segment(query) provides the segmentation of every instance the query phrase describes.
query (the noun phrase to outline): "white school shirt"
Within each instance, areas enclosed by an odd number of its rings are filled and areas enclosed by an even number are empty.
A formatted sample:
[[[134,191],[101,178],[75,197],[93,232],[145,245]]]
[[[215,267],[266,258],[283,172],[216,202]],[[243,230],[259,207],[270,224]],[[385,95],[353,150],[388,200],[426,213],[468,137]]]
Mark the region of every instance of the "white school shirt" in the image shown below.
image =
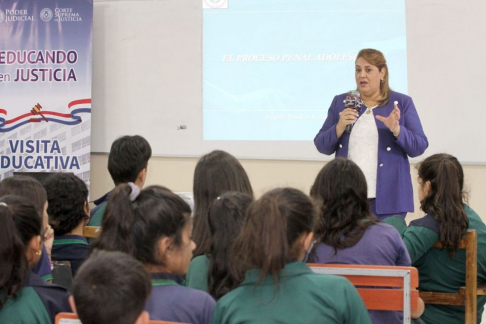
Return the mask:
[[[377,167],[378,161],[378,130],[376,124],[374,115],[372,110],[378,106],[366,109],[371,113],[364,112],[358,119],[351,131],[349,143],[348,158],[354,162],[360,167],[366,178],[368,189],[368,198],[376,198]]]

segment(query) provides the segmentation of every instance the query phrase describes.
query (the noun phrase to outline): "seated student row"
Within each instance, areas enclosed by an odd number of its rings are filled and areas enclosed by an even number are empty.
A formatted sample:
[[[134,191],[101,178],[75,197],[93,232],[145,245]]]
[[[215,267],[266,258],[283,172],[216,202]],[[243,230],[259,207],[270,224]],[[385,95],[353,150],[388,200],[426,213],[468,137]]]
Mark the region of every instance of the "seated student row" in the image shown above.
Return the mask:
[[[137,197],[138,187],[132,184],[130,185],[124,185],[117,188],[115,192],[117,195],[112,198],[114,210],[118,210],[121,212],[110,211],[110,208],[107,209],[107,214],[104,221],[104,230],[97,245],[102,248],[105,243],[107,249],[121,250],[128,252],[149,265],[147,269],[153,273],[152,277],[155,279],[153,297],[156,296],[157,291],[163,292],[169,290],[178,292],[184,300],[191,296],[192,300],[196,300],[198,305],[205,305],[205,307],[193,308],[188,307],[178,312],[177,316],[190,316],[187,322],[202,323],[208,322],[211,316],[206,313],[212,313],[212,307],[214,307],[214,302],[208,295],[200,294],[194,291],[174,284],[181,280],[178,276],[186,272],[189,261],[192,255],[191,250],[193,247],[193,243],[187,243],[191,240],[187,237],[190,233],[190,222],[187,216],[190,212],[187,205],[175,195],[165,188],[157,187],[145,188]],[[332,249],[337,248],[338,252],[349,250],[355,247],[359,247],[361,241],[365,238],[368,231],[378,226],[392,232],[391,228],[383,224],[377,224],[367,215],[366,208],[360,205],[360,197],[356,197],[358,202],[349,210],[353,210],[349,215],[353,216],[351,220],[347,220],[348,224],[345,224],[340,227],[332,227],[336,231],[332,231],[321,233],[325,230],[325,226],[318,225],[316,233],[316,238],[318,243],[311,253],[310,258],[315,258],[319,256],[319,250],[322,249],[322,244],[327,245]],[[196,169],[195,179],[199,168],[199,172],[209,179],[216,179],[210,170],[215,173],[223,173],[227,170],[232,170],[232,172],[227,172],[231,176],[227,177],[234,180],[227,180],[228,184],[232,182],[244,187],[249,188],[250,194],[246,196],[242,194],[234,194],[230,193],[222,196],[214,202],[214,213],[218,208],[223,209],[220,217],[224,217],[225,212],[224,208],[228,209],[228,216],[239,208],[246,209],[251,198],[251,188],[246,174],[238,161],[228,154],[220,151],[216,151],[202,158]],[[230,263],[227,262],[230,249],[223,251],[221,255],[226,256],[211,263],[212,250],[211,246],[211,242],[203,242],[210,248],[202,254],[208,254],[210,258],[205,257],[209,264],[211,269],[220,270],[219,274],[224,274],[212,278],[222,278],[221,282],[215,282],[211,283],[211,276],[209,276],[209,286],[221,286],[217,289],[220,295],[212,295],[218,299],[227,292],[237,286],[240,281],[243,280],[243,272],[248,269],[253,268],[258,268],[265,269],[264,265],[255,259],[249,260],[242,256],[239,259],[239,266],[226,268]],[[280,257],[280,261],[285,260],[282,268],[277,267],[272,268],[268,275],[277,275],[285,272],[286,267],[295,264],[301,264],[298,262],[289,262],[302,257],[302,247],[305,255],[306,247],[312,240],[310,235],[312,230],[307,233],[299,233],[307,238],[297,244],[295,241],[286,242],[288,248],[284,248]],[[288,197],[283,194],[269,193],[253,204],[255,208],[255,214],[258,214],[259,210],[256,206],[263,208],[265,215],[269,215],[271,211],[279,210],[290,204],[297,204],[300,193],[301,202],[309,199],[302,194],[295,190],[294,195],[289,196],[293,198],[287,201],[283,198]],[[269,234],[262,231],[262,226],[254,223],[259,220],[267,220],[268,217],[255,217],[253,225],[250,221],[252,213],[249,212],[242,233],[238,239],[242,241],[246,226],[254,225],[254,229],[260,230],[260,231],[246,231],[251,238],[247,244],[259,242],[263,243],[257,246],[261,253],[261,245],[270,248],[274,242],[268,240]],[[156,205],[160,215],[157,217],[175,217],[176,223],[166,222],[161,223],[168,225],[161,229],[152,229],[152,227],[160,227],[161,222],[155,217],[152,219],[148,219],[148,221],[153,221],[154,226],[149,226],[145,228],[135,225],[138,219],[136,215],[143,215],[140,217],[149,217],[141,213],[143,205],[146,208],[151,207],[151,211]],[[353,164],[349,161],[336,160],[336,162],[328,163],[318,177],[313,187],[312,197],[321,207],[319,213],[320,215],[318,223],[321,223],[322,216],[326,213],[325,206],[329,205],[322,202],[328,201],[332,198],[326,197],[319,198],[320,192],[319,185],[319,179],[325,172],[326,167],[330,170],[333,166],[336,167],[340,163],[348,164],[348,169],[353,170]],[[206,237],[216,239],[216,233],[213,238],[207,229],[211,229],[211,223],[206,219],[206,215],[211,215],[212,209],[209,214],[206,212],[201,212],[198,218],[198,204],[197,195],[195,191],[196,215],[194,221],[197,225],[198,219],[202,221],[205,225]],[[141,240],[140,236],[144,236],[151,231],[159,231],[155,236],[149,239],[154,239],[154,241]],[[276,205],[278,209],[272,209],[267,206],[269,196],[273,197],[275,201],[279,201]],[[213,194],[217,197],[223,192],[228,190],[243,191],[233,188],[222,188],[219,193],[207,192],[210,190],[205,191],[206,196]],[[393,261],[402,260],[407,260],[403,253],[403,242],[401,246],[395,242],[398,247],[396,250],[403,254],[401,258],[397,258]],[[339,240],[332,242],[333,238],[340,237],[335,233],[342,233],[343,237],[348,237],[351,239],[340,242]],[[289,229],[280,229],[284,231],[280,235],[280,237],[286,237],[285,233],[298,230],[293,225]],[[352,251],[346,255],[346,253],[337,253],[334,257],[340,257],[344,258],[353,256]],[[340,181],[324,181],[321,185],[336,185]],[[353,236],[359,237],[361,233],[362,239],[354,239],[358,242],[353,245],[348,242],[353,240]],[[154,247],[154,242],[158,242],[157,245],[160,249],[156,251],[148,249],[147,247]],[[206,169],[202,168],[204,161],[212,161]],[[327,170],[331,180],[337,173]],[[173,318],[167,317],[160,319],[171,320],[181,320],[177,317]],[[244,284],[242,286],[231,293],[235,294],[239,291],[243,290]],[[245,213],[240,211],[240,224],[244,222],[242,217]],[[151,317],[157,318],[158,315],[156,311],[152,311]],[[215,314],[224,314],[224,312],[218,310],[221,308],[218,306]],[[284,214],[288,223],[290,218],[292,214]],[[372,314],[372,317],[375,323],[380,316],[376,316]],[[293,189],[280,189],[281,192],[294,191]],[[235,202],[246,206],[230,206]],[[160,267],[160,261],[163,261],[165,265],[172,265],[168,267],[164,266]],[[207,181],[206,183],[210,183],[213,187],[217,181]],[[335,245],[338,244],[349,244],[349,246],[341,247]],[[189,284],[191,281],[190,271],[187,280]],[[342,197],[343,201],[347,201],[351,197]],[[134,200],[131,204],[129,201],[129,195]],[[295,244],[300,247],[300,251],[295,249]],[[150,313],[150,298],[147,307]],[[425,184],[429,181],[432,183],[434,179],[424,181]],[[156,257],[162,257],[163,260],[154,258],[154,253]],[[269,228],[276,232],[277,228],[271,227]],[[260,313],[251,312],[257,317]],[[244,173],[244,176],[240,176],[237,172]],[[338,205],[333,207],[340,210],[338,201]],[[163,315],[169,315],[169,312],[163,312]],[[289,305],[285,305],[286,309],[290,310]],[[142,198],[143,204],[137,201]],[[362,193],[354,194],[362,197]],[[209,203],[206,203],[207,209],[209,209]],[[338,294],[335,289],[332,294]],[[234,182],[235,174],[238,179]],[[184,315],[184,311],[191,311]],[[256,255],[253,253],[246,257]],[[256,235],[261,233],[261,238]],[[218,242],[212,242],[213,246]],[[428,311],[428,305],[424,317]],[[397,314],[391,316],[400,317]],[[327,222],[333,223],[332,219]],[[156,297],[152,300],[158,301]],[[221,303],[225,300],[223,296]],[[110,219],[113,224],[110,226]],[[338,223],[344,220],[339,219]],[[362,219],[369,219],[363,222]],[[157,309],[160,306],[154,305]],[[244,313],[244,310],[237,312]],[[220,207],[217,206],[219,200]],[[109,217],[109,215],[114,215],[114,217]],[[110,236],[110,232],[115,234]],[[482,311],[482,307],[477,308]],[[344,312],[341,316],[346,316]],[[304,318],[300,318],[302,323]],[[120,240],[121,236],[125,239]],[[249,244],[246,248],[250,249]],[[195,189],[197,182],[195,180]],[[317,262],[322,260],[313,260]],[[356,306],[358,309],[362,306]],[[328,310],[333,308],[329,306]],[[198,183],[202,186],[205,184]],[[349,206],[344,204],[343,207]],[[358,216],[354,215],[355,211]],[[224,276],[225,273],[230,275]],[[321,203],[318,199],[322,199]],[[163,202],[168,205],[161,204]],[[313,229],[313,225],[309,228]],[[480,262],[483,258],[479,258]],[[228,307],[221,309],[229,309]],[[215,191],[220,188],[215,188]],[[331,216],[334,213],[330,212]],[[169,226],[170,223],[174,226]],[[257,318],[252,319],[257,321]],[[224,180],[218,182],[225,182]],[[364,196],[366,198],[366,191]],[[241,251],[243,249],[236,249]],[[477,273],[481,276],[480,272]],[[285,223],[283,220],[281,223]],[[338,197],[336,200],[339,201]],[[176,230],[173,232],[169,231]],[[202,299],[203,303],[200,302]]]

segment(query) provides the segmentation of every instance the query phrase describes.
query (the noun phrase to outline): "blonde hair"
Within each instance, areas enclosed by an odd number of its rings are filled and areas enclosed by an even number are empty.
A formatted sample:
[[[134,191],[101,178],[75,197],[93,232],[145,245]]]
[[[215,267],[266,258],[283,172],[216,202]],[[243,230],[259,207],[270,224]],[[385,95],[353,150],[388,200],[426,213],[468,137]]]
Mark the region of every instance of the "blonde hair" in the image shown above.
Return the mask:
[[[391,89],[389,85],[389,72],[384,55],[379,50],[373,49],[362,49],[358,54],[356,60],[362,57],[364,59],[369,63],[377,67],[380,71],[385,67],[385,73],[382,83],[380,80],[380,100],[379,107],[383,107],[389,102]]]

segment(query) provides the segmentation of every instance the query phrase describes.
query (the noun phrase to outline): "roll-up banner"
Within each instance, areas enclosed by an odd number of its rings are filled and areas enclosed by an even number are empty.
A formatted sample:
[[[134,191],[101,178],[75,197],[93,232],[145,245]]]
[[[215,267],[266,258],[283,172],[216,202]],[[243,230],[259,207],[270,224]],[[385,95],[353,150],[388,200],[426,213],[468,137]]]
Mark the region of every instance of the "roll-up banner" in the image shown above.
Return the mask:
[[[89,185],[90,179],[91,84],[92,78],[92,38],[93,0],[1,0],[0,5],[0,179],[11,176],[16,172],[73,172]]]

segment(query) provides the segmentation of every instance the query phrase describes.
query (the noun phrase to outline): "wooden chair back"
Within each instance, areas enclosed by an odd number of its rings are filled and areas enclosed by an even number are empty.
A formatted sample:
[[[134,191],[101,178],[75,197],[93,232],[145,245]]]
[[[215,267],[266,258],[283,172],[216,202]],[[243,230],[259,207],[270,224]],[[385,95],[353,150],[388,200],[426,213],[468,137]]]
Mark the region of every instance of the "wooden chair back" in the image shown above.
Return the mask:
[[[101,233],[101,227],[97,226],[85,226],[83,230],[83,235],[85,238],[96,239]]]
[[[308,264],[311,269],[317,273],[323,273],[344,276],[356,287],[368,310],[400,311],[404,311],[404,323],[411,323],[411,311],[417,310],[418,306],[418,273],[417,269],[413,267],[383,266],[361,265],[337,264]]]
[[[58,315],[57,313],[55,320],[55,324],[82,324],[77,315],[73,313],[59,313]],[[150,320],[149,323],[152,324],[182,324],[184,323],[174,322],[160,321]]]
[[[424,301],[425,304],[449,305],[465,307],[465,324],[476,324],[477,319],[477,295],[486,295],[486,286],[483,284],[478,287],[477,282],[477,231],[469,229],[467,232],[465,237],[460,240],[459,249],[466,249],[466,271],[465,286],[460,288],[457,293],[431,292],[420,292],[420,296]],[[436,242],[433,248],[442,249],[444,248],[440,242]]]
[[[69,261],[52,261],[52,276],[53,278],[52,283],[63,287],[71,291],[73,280],[71,265]]]

